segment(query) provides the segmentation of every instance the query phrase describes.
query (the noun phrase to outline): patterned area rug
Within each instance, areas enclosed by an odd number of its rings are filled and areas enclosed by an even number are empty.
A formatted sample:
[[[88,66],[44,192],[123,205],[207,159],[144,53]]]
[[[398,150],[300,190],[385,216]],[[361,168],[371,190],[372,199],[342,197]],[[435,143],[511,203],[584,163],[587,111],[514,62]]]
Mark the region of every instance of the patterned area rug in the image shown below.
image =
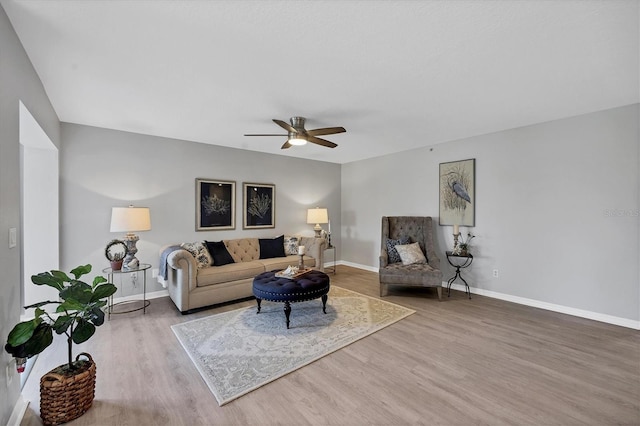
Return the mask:
[[[263,301],[261,313],[256,315],[256,306],[226,312],[172,326],[174,332],[219,403],[223,405],[243,395],[400,320],[416,312],[410,309],[344,289],[332,286],[327,304],[326,315],[322,311],[321,299],[292,304],[290,329],[286,328],[283,303]]]

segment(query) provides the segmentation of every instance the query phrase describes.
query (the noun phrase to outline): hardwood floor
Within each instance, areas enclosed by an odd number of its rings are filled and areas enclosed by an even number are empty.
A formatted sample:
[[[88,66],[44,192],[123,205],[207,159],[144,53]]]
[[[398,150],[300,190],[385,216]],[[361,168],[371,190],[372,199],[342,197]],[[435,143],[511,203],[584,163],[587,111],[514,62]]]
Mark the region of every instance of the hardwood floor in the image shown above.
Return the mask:
[[[246,301],[182,316],[168,298],[154,299],[144,316],[139,312],[115,316],[96,331],[98,335],[80,347],[97,361],[96,397],[92,409],[69,425],[405,425],[476,425],[640,425],[640,335],[638,331],[475,295],[470,300],[460,291],[439,302],[434,289],[391,289],[385,300],[414,309],[416,313],[403,320],[219,408],[216,401],[171,330],[170,325],[256,303]],[[48,349],[39,358],[22,394],[31,402],[21,425],[39,425],[39,377],[65,360],[64,340],[56,339],[59,350]],[[378,298],[377,274],[339,265],[337,275],[331,275],[332,284]]]

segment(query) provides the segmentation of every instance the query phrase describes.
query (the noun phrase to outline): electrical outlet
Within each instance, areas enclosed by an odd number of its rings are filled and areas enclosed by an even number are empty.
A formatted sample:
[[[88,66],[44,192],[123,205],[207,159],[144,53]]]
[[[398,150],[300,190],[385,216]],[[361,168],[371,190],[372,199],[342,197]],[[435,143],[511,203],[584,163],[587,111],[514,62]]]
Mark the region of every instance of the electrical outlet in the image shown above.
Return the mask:
[[[158,269],[153,269],[152,272],[152,278],[157,278],[159,271]]]
[[[498,278],[499,276],[499,270],[497,269],[493,269],[493,276],[494,278]]]

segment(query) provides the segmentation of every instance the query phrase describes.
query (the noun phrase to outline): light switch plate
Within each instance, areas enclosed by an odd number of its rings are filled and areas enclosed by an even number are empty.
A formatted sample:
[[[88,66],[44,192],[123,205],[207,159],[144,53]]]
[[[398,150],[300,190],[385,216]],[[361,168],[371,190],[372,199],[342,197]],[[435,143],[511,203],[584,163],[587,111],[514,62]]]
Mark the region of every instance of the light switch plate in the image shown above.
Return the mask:
[[[16,247],[17,243],[17,229],[15,228],[10,228],[9,231],[9,248],[13,248]]]

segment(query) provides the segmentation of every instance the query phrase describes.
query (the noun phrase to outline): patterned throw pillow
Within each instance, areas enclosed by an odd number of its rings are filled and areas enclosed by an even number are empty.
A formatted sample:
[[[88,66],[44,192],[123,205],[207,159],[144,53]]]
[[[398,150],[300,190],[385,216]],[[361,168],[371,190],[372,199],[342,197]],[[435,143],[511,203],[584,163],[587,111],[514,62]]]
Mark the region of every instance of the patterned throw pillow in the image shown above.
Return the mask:
[[[402,261],[402,265],[421,264],[426,263],[426,258],[422,252],[418,243],[417,242],[412,244],[402,245],[396,245],[395,247]]]
[[[183,248],[193,255],[196,261],[198,269],[212,265],[212,259],[205,245],[201,242],[195,242],[193,243],[182,243],[181,246]]]
[[[288,255],[298,255],[299,238],[294,236],[285,236],[284,239],[284,246],[285,254]]]
[[[386,239],[386,243],[388,258],[388,263],[397,263],[402,261],[395,247],[397,245],[406,245],[410,242],[408,237],[403,237],[399,239]]]

